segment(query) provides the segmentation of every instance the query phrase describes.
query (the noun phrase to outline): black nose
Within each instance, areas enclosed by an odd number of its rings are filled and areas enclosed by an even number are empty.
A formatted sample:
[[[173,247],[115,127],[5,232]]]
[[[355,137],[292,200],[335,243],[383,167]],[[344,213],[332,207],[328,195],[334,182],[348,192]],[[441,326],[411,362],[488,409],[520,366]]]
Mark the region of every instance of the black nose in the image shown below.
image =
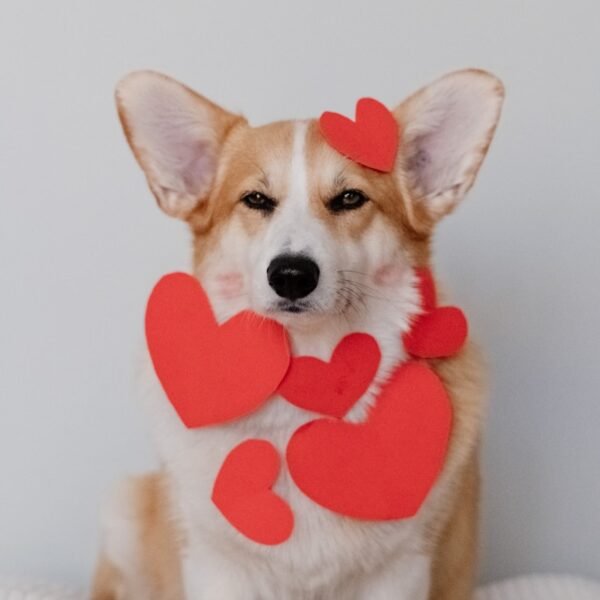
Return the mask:
[[[272,260],[267,269],[267,274],[268,282],[271,287],[279,296],[293,301],[297,299],[306,297],[317,287],[319,279],[320,271],[318,266],[313,260],[301,255],[281,255]]]

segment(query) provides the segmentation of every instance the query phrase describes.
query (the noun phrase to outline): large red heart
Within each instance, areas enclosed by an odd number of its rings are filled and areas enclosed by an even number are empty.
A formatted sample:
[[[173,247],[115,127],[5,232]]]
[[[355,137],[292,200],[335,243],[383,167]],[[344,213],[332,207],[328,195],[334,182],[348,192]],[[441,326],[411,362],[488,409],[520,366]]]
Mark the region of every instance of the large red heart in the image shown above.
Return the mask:
[[[230,421],[256,410],[275,392],[289,365],[289,350],[286,333],[281,325],[247,311],[239,313],[222,325],[217,324],[206,294],[195,277],[182,273],[173,273],[162,278],[151,293],[147,306],[145,327],[148,346],[155,370],[168,398],[187,427],[192,428]]]
[[[364,166],[383,172],[391,172],[394,166],[399,142],[399,127],[393,115],[387,107],[375,99],[363,98],[356,103],[356,122],[335,112],[324,112],[319,119],[320,130],[328,143],[337,151]]]
[[[430,359],[435,358],[444,358],[456,354],[465,344],[468,334],[468,323],[462,310],[454,306],[437,307],[437,294],[434,279],[429,269],[416,269],[423,313],[416,318],[410,329],[403,337],[404,345],[408,353],[415,357]]]
[[[262,544],[271,545],[280,544],[289,538],[294,528],[294,517],[289,505],[280,497],[270,490],[276,480],[280,469],[280,459],[276,448],[270,443],[263,440],[251,439],[241,443],[230,452],[223,463],[214,484],[212,496],[212,500],[231,525],[251,540]]]
[[[292,437],[287,448],[287,461],[291,476],[300,489],[316,503],[337,513],[356,518],[371,520],[387,520],[405,518],[415,515],[429,492],[442,468],[447,449],[452,419],[452,411],[449,398],[442,383],[435,373],[423,363],[411,362],[401,366],[382,390],[366,421],[362,423],[351,423],[330,419],[315,420],[299,428]]]
[[[381,355],[379,347],[371,335],[360,333],[355,333],[344,337],[335,348],[329,363],[310,356],[293,357],[288,371],[278,390],[281,395],[291,403],[301,408],[326,415],[342,418],[367,390],[376,374],[380,361]]]

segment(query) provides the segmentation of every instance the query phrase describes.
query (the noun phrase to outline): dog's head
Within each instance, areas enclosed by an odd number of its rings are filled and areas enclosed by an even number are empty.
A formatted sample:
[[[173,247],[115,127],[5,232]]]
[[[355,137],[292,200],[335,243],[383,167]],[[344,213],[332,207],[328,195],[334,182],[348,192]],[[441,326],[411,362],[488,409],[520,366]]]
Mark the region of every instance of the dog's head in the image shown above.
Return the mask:
[[[436,223],[459,203],[473,183],[493,135],[501,109],[504,88],[496,78],[482,71],[466,70],[443,77],[402,102],[393,112],[402,134],[394,171],[385,174],[363,167],[339,154],[326,143],[315,121],[285,121],[254,128],[243,118],[228,112],[170,78],[151,72],[136,72],[123,79],[117,89],[118,109],[129,143],[162,210],[188,221],[194,236],[195,271],[224,315],[247,307],[286,323],[313,323],[361,311],[367,300],[389,299],[413,266],[428,263],[430,238]]]

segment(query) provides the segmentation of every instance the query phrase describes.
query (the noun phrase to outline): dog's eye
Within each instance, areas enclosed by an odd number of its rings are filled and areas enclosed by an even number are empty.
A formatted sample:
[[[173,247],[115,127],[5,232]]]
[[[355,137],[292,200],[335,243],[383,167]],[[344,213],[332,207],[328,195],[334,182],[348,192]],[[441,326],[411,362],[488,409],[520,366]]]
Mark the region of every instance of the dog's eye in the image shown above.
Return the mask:
[[[277,205],[275,201],[264,194],[259,192],[254,191],[242,195],[241,202],[251,209],[260,211],[266,213],[272,213]]]
[[[342,192],[330,200],[327,205],[330,211],[335,213],[345,211],[358,209],[368,201],[368,197],[364,193],[359,190],[351,189]]]

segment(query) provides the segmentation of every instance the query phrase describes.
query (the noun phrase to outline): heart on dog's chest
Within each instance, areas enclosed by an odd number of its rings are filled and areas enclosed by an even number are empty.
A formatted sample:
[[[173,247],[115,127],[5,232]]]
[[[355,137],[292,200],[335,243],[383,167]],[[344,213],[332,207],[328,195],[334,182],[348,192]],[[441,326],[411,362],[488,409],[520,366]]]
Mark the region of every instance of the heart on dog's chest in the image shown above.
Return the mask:
[[[377,372],[380,363],[381,353],[377,342],[369,335],[360,332],[344,337],[336,347],[329,362],[310,356],[293,357],[288,371],[278,390],[287,401],[301,408],[322,414],[340,418],[344,416],[369,388]]]
[[[155,287],[148,302],[145,323],[147,343],[155,370],[167,396],[183,422],[189,428],[193,428],[230,421],[256,410],[274,393],[286,372],[289,364],[289,349],[285,330],[276,322],[262,318],[248,311],[237,314],[222,325],[217,324],[207,296],[196,279],[183,273],[173,273],[162,278]]]
[[[423,363],[410,362],[400,366],[380,393],[366,421],[362,423],[350,423],[333,419],[319,419],[306,424],[295,432],[287,446],[287,462],[293,480],[304,493],[318,504],[334,512],[359,519],[374,520],[402,519],[414,516],[430,491],[443,465],[451,429],[452,413],[450,401],[442,382],[433,371]]]
[[[161,279],[150,296],[146,314],[146,336],[155,371],[171,403],[188,429],[229,422],[259,409],[277,390],[293,405],[334,418],[318,418],[295,431],[287,445],[287,465],[294,483],[313,501],[334,512],[358,519],[385,520],[413,517],[428,494],[442,467],[450,435],[452,413],[449,398],[439,377],[424,363],[413,361],[400,365],[378,393],[364,423],[344,422],[343,416],[367,391],[375,379],[382,357],[376,339],[364,333],[349,334],[336,346],[329,362],[305,355],[291,360],[286,332],[281,325],[247,311],[238,314],[219,326],[205,293],[196,278],[176,272]],[[293,525],[290,509],[271,489],[277,475],[273,460],[278,451],[266,440],[254,440],[250,446],[242,444],[232,451],[219,472],[212,499],[231,524],[248,537],[262,543],[281,543],[291,532]],[[431,345],[428,336],[423,346],[429,353],[452,345]],[[424,308],[428,315],[436,302],[425,299]],[[242,486],[240,477],[253,474]],[[276,529],[273,510],[279,514]],[[427,320],[426,334],[432,333]]]

